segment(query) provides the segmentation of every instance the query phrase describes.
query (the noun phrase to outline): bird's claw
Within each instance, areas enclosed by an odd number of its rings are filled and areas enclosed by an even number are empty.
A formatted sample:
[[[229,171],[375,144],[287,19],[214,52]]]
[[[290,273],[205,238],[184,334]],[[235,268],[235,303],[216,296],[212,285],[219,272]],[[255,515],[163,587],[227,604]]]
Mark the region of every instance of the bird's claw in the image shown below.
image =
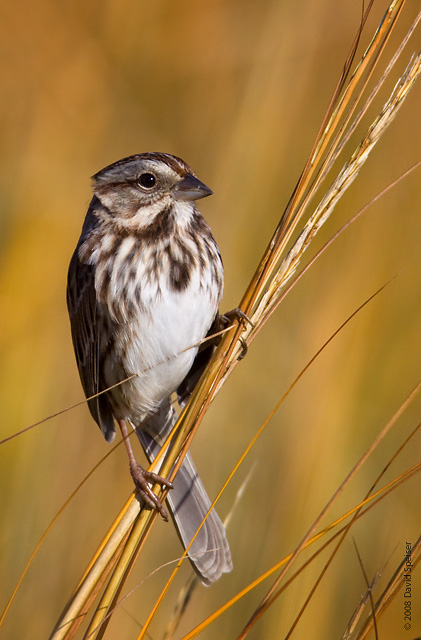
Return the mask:
[[[241,347],[241,351],[238,357],[238,361],[242,360],[246,355],[248,351],[248,346],[244,338],[240,336],[239,340]]]
[[[253,329],[254,324],[248,316],[239,308],[235,308],[232,310],[227,312],[220,316],[222,322],[228,327],[234,321],[248,323]],[[239,341],[242,348],[238,358],[239,361],[243,359],[246,355],[248,351],[248,346],[244,338],[240,336]]]
[[[247,315],[247,314],[237,307],[225,313],[220,316],[222,320],[227,326],[236,320],[239,322],[243,321],[249,324],[253,329],[254,325],[251,319]]]
[[[135,486],[144,502],[154,509],[158,511],[164,520],[168,522],[168,514],[162,503],[152,490],[149,484],[160,484],[170,489],[174,487],[171,482],[159,475],[144,469],[140,464],[136,463],[135,465],[131,465],[130,470]]]

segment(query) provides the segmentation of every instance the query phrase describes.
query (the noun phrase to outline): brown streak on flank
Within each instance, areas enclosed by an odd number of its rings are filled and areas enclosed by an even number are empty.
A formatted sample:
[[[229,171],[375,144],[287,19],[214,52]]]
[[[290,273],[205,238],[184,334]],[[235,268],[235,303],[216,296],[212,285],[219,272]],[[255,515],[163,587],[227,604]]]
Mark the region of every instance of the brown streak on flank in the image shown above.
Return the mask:
[[[183,262],[172,260],[170,263],[170,272],[169,281],[170,287],[174,290],[179,292],[186,289],[190,281],[191,277],[191,271],[189,265]]]

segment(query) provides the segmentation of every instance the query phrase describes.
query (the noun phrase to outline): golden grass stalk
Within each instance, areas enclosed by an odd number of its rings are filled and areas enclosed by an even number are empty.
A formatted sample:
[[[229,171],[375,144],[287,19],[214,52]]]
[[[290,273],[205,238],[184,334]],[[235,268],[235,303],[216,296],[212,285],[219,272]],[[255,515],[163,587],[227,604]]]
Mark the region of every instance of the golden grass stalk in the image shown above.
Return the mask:
[[[354,113],[404,4],[404,0],[394,0],[351,77],[347,80],[355,51],[353,47],[333,99],[302,175],[251,282],[244,295],[240,306],[252,322],[231,327],[223,337],[205,374],[197,386],[188,404],[154,464],[151,468],[170,478],[174,477],[211,401],[236,365],[242,349],[241,339],[250,344],[280,301],[283,288],[297,270],[305,251],[340,199],[355,178],[379,139],[393,120],[420,72],[421,61],[419,56],[414,59],[396,86],[391,96],[350,159],[344,166],[311,215],[293,246],[287,251],[287,247],[298,224],[306,213],[316,192],[342,147],[341,143]],[[72,638],[109,572],[113,569],[112,575],[84,638],[102,638],[121,591],[156,515],[147,508],[141,508],[133,494],[119,515],[58,622],[50,638],[55,640]],[[139,637],[143,637],[177,570],[178,565],[150,615]],[[161,498],[166,494],[158,487],[153,488]],[[170,451],[168,446],[174,435],[175,439]]]
[[[280,575],[276,579],[266,595],[255,611],[250,620],[240,635],[239,640],[245,637],[250,629],[262,615],[275,601],[283,591],[283,587],[278,589],[279,584],[291,565],[298,556],[301,551],[305,548],[313,533],[336,500],[379,444],[420,392],[421,388],[421,382],[419,382],[374,440],[345,478],[314,522],[290,558]],[[333,559],[351,528],[359,517],[361,509],[373,498],[389,489],[389,485],[374,494],[374,490],[394,461],[407,445],[414,435],[419,431],[421,424],[418,424],[409,436],[393,454],[367,493],[360,506],[355,509],[349,522],[343,530],[341,537],[327,561],[309,593],[287,636],[291,634]],[[409,478],[420,470],[420,463],[397,478],[395,486],[405,478]]]
[[[374,625],[376,620],[384,611],[389,605],[405,583],[405,570],[406,558],[404,557],[397,567],[389,582],[381,595],[375,604],[374,608],[369,616],[364,623],[362,627],[355,636],[355,640],[362,640],[367,637]],[[412,546],[411,553],[412,572],[421,560],[421,538],[420,536]],[[354,629],[353,627],[343,635],[343,640],[348,640],[352,635]]]
[[[278,302],[283,287],[296,271],[305,251],[321,227],[331,215],[336,205],[345,192],[354,181],[375,145],[396,116],[399,109],[421,71],[421,54],[418,54],[410,64],[398,83],[389,99],[367,132],[364,138],[349,160],[345,164],[305,225],[302,231],[271,281],[266,292],[252,317],[254,323],[260,326],[263,319],[272,313]]]
[[[190,640],[196,636],[224,612],[277,571],[283,568],[282,573],[278,576],[270,589],[252,616],[239,638],[244,638],[248,631],[262,615],[276,600],[287,587],[301,572],[309,564],[341,534],[341,538],[323,569],[323,575],[353,524],[370,509],[388,494],[421,470],[421,462],[414,466],[374,493],[373,491],[392,464],[421,428],[421,422],[417,425],[397,450],[393,454],[369,490],[361,503],[341,516],[318,533],[313,534],[317,527],[321,524],[322,520],[339,495],[361,467],[365,461],[412,403],[421,390],[421,381],[412,391],[380,432],[371,445],[346,477],[310,528],[294,552],[284,558],[255,580],[185,636],[182,640]],[[301,552],[318,541],[349,517],[350,521],[323,544],[288,581],[278,588],[279,583],[291,565]],[[292,631],[320,580],[320,577],[313,587],[310,595],[292,627]],[[270,413],[270,419],[281,403]],[[337,333],[337,331],[322,348],[326,346]]]
[[[361,31],[372,5],[370,3],[362,19],[361,27],[355,39],[320,130],[306,164],[296,187],[276,229],[266,252],[243,298],[242,304],[249,315],[259,299],[270,285],[273,273],[285,253],[288,242],[326,174],[327,170],[336,157],[336,153],[357,105],[382,53],[406,0],[396,0],[391,3],[369,46],[360,61],[346,86],[345,83],[355,54]]]
[[[357,520],[361,518],[400,485],[421,471],[421,462],[395,478],[395,479],[357,505],[307,540],[303,548],[307,548],[316,543],[352,515]],[[192,640],[224,613],[267,579],[289,563],[293,557],[293,553],[290,553],[244,588],[212,614],[184,636],[181,640]],[[279,589],[274,595],[273,603],[298,576],[326,549],[340,536],[344,534],[349,527],[348,523],[337,531],[316,550],[303,564]]]

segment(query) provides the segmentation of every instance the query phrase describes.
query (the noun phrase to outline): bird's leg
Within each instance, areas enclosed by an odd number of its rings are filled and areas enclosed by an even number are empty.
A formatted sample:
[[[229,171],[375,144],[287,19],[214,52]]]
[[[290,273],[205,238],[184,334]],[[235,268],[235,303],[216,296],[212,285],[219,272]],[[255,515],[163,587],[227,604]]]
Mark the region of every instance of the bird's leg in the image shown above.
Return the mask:
[[[129,460],[130,472],[135,485],[142,499],[151,507],[157,510],[166,522],[168,519],[168,515],[160,500],[153,492],[149,484],[158,483],[169,488],[173,488],[173,484],[166,479],[152,472],[147,471],[139,464],[135,458],[129,437],[126,420],[118,420],[119,425]]]

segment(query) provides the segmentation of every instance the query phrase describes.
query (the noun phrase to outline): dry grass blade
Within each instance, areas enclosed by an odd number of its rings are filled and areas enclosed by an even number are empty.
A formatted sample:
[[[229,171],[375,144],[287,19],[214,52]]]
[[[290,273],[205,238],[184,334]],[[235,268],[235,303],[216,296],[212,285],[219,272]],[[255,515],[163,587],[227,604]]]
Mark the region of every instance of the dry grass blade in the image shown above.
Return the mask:
[[[349,518],[352,518],[351,522],[342,527],[317,550],[275,593],[273,586],[270,592],[272,596],[266,600],[266,605],[270,606],[281,594],[314,559],[340,536],[347,533],[351,525],[365,514],[404,482],[408,480],[421,471],[421,463],[409,469],[380,489],[376,492],[372,493],[375,487],[398,456],[409,444],[412,439],[419,431],[421,427],[420,422],[412,431],[389,460],[371,488],[364,500],[357,506],[345,513],[322,530],[311,537],[305,543],[304,548],[307,548],[323,538],[331,531]],[[191,640],[210,624],[247,594],[280,569],[292,561],[295,551],[272,567],[226,603],[217,611],[186,635],[182,640]],[[421,385],[421,382],[404,402],[382,431],[381,433],[390,428],[408,407],[414,398]],[[357,611],[352,618],[354,619],[363,612]]]
[[[99,590],[122,550],[124,542],[139,510],[139,506],[136,500],[130,499],[123,508],[94,557],[76,590],[62,614],[50,638],[56,640],[67,639],[72,637],[82,622],[92,600]]]
[[[194,591],[199,586],[199,581],[196,575],[192,574],[184,586],[180,589],[177,600],[176,606],[174,611],[168,622],[164,636],[164,640],[170,640],[173,636],[181,620]],[[246,488],[255,472],[255,465],[252,465],[244,481],[240,486],[230,509],[224,520],[224,528],[228,531],[229,524],[232,517],[236,510],[239,503],[242,499]]]
[[[336,205],[348,187],[352,184],[375,145],[396,116],[399,108],[419,75],[421,70],[421,55],[418,55],[411,63],[395,88],[393,93],[374,122],[370,127],[366,135],[350,159],[344,166],[331,186],[326,193],[310,218],[272,280],[258,307],[251,317],[257,329],[251,329],[251,335],[255,332],[267,315],[271,314],[276,307],[283,287],[296,271],[305,251],[316,234],[332,213]]]
[[[351,516],[356,515],[356,519],[360,519],[371,509],[398,487],[421,471],[421,462],[404,473],[358,505],[356,506],[338,519],[331,523],[320,532],[311,537],[306,543],[305,548],[307,548],[319,540],[345,520]],[[205,629],[245,596],[284,566],[291,560],[293,554],[291,553],[277,563],[229,600],[222,606],[183,637],[182,640],[192,640],[196,637]],[[279,589],[276,596],[280,595],[312,561],[340,536],[344,533],[348,526],[346,524],[335,533],[287,580]]]
[[[275,231],[267,250],[243,299],[241,306],[251,318],[255,308],[271,282],[273,274],[297,225],[304,214],[309,203],[316,190],[320,185],[321,179],[324,175],[324,169],[328,164],[336,149],[347,124],[350,120],[365,87],[376,65],[399,15],[404,5],[404,0],[398,0],[391,3],[370,45],[361,60],[344,91],[341,97],[335,91],[336,102],[331,102],[326,118],[327,124],[316,139],[316,143],[291,199]],[[354,106],[349,109],[343,123],[341,120],[345,110],[352,98]],[[329,149],[328,144],[339,130],[339,134]],[[342,77],[346,77],[348,71],[347,64]],[[362,86],[358,87],[360,80],[365,77]],[[324,154],[326,149],[328,149],[326,157]],[[342,79],[337,86],[342,85]]]
[[[122,587],[131,571],[145,539],[145,536],[155,516],[150,510],[143,509],[136,520],[119,558],[116,567],[103,595],[97,607],[94,615],[84,637],[87,638],[102,638],[106,630],[110,617],[109,612],[113,611]]]
[[[402,587],[406,580],[405,573],[405,566],[407,562],[407,558],[405,555],[403,559],[399,564],[382,594],[375,604],[374,610],[367,619],[360,630],[355,634],[355,640],[362,640],[367,637],[374,625],[374,616],[377,619],[381,613],[385,610]],[[412,546],[411,551],[411,573],[421,560],[421,538],[420,536]],[[353,628],[349,631],[344,634],[343,640],[347,640],[352,637]]]
[[[368,586],[366,591],[361,598],[360,602],[354,613],[344,634],[343,635],[341,640],[349,640],[364,611],[366,605],[368,600],[372,601],[372,592],[376,585],[378,578],[376,575],[372,582]]]
[[[183,617],[185,611],[199,582],[197,577],[195,574],[191,574],[185,585],[180,589],[175,609],[168,622],[163,638],[163,640],[171,640],[173,637]]]
[[[156,514],[149,509],[143,509],[133,493],[110,528],[80,582],[73,596],[65,608],[51,636],[51,640],[67,640],[72,637],[82,622],[94,599],[110,572],[114,568],[113,573],[89,626],[86,637],[102,637],[110,618],[109,613],[113,608],[123,585],[129,574]],[[156,469],[165,453],[165,445],[150,469]]]
[[[21,574],[0,618],[0,627],[5,619],[9,609],[12,604],[29,568],[38,552],[56,523],[58,519],[76,495],[101,464],[111,455],[119,445],[119,443],[109,451],[90,471],[74,490],[57,512],[50,522],[39,540],[30,556],[28,561]],[[101,545],[95,557],[92,562],[93,563],[102,551],[103,545]],[[113,531],[113,527],[107,537],[107,540]],[[122,514],[127,506],[127,505],[124,506]],[[86,573],[88,573],[91,567],[89,567]]]
[[[314,522],[273,584],[251,617],[238,639],[239,640],[245,637],[250,629],[260,618],[263,614],[275,601],[282,591],[278,586],[293,563],[304,548],[318,526],[338,497],[384,438],[421,390],[421,382],[416,386],[378,435],[351,470]],[[338,550],[349,531],[358,517],[359,511],[357,510],[346,527],[341,538],[323,568],[312,588],[293,624],[287,637],[292,633],[306,607]],[[386,471],[403,448],[418,429],[419,424],[411,435],[394,454],[389,462],[382,471],[367,493],[359,509],[361,509],[368,499]]]
[[[370,601],[371,610],[372,612],[374,625],[375,639],[378,640],[378,635],[377,622],[374,613],[374,607],[373,592],[380,578],[380,572],[376,573],[371,582],[369,582],[365,568],[355,540],[353,539],[354,546],[365,582],[367,590],[363,595],[359,604],[351,619],[350,623],[344,635],[342,640],[345,640],[350,637],[352,630],[357,623],[368,601]]]
[[[326,172],[329,171],[333,163],[340,153],[352,135],[365,114],[387,78],[414,32],[421,19],[421,11],[416,17],[395,53],[386,68],[378,82],[371,92],[364,105],[348,129],[341,138],[336,151],[330,162],[326,165]]]

